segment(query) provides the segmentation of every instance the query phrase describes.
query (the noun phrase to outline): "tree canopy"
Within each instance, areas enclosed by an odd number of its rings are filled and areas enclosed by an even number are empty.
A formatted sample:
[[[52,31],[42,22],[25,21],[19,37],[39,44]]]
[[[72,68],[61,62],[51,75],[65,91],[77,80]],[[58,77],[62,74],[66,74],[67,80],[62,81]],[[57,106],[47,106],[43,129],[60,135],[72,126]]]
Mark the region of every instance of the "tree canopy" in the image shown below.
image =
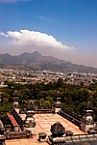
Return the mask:
[[[30,84],[24,84],[26,85],[19,84],[15,84],[12,82],[6,82],[8,86],[7,88],[0,88],[0,93],[1,93],[0,97],[1,97],[0,107],[0,111],[9,111],[12,109],[13,95],[15,91],[16,90],[17,90],[17,94],[19,98],[19,103],[21,108],[22,108],[26,107],[29,102],[28,100],[34,100],[35,104],[38,108],[52,108],[54,103],[56,100],[57,95],[59,95],[60,98],[61,96],[61,100],[63,109],[68,110],[72,112],[74,112],[78,114],[83,115],[87,105],[88,100],[89,102],[90,100],[93,105],[94,113],[94,119],[97,120],[97,83],[91,85],[87,87],[82,86],[70,85],[64,84],[62,80],[60,79],[56,82],[55,82],[47,84],[42,83]],[[32,104],[28,105],[31,106],[31,105]],[[58,92],[60,93],[57,93]]]

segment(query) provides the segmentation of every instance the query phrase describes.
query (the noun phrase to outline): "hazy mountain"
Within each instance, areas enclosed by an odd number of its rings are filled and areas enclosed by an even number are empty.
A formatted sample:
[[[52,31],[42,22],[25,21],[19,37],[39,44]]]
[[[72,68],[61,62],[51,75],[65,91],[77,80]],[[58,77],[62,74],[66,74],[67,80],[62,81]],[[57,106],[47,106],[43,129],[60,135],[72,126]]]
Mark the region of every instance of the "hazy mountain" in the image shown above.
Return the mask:
[[[49,70],[54,71],[71,72],[75,72],[73,71],[82,72],[86,72],[97,73],[97,68],[89,67],[82,65],[73,64],[73,63],[67,61],[61,60],[55,57],[51,56],[42,56],[39,52],[35,51],[35,52],[31,54],[32,53],[24,53],[20,55],[17,55],[13,56],[7,53],[8,54],[0,54],[0,65],[5,66],[5,65],[8,66],[6,65],[14,66],[18,66],[16,65],[28,67],[35,70]]]

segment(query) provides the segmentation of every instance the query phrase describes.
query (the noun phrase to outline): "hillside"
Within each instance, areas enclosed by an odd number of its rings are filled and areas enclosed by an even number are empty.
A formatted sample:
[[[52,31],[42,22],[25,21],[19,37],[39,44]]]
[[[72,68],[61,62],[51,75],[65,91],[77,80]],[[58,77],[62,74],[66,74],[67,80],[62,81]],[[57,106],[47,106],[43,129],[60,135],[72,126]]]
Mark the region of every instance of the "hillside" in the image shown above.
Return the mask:
[[[58,58],[51,56],[42,56],[39,52],[35,51],[34,53],[24,53],[20,55],[17,55],[13,56],[7,53],[8,54],[0,54],[0,66],[3,66],[3,68],[6,66],[14,67],[18,65],[18,66],[22,66],[27,67],[31,69],[38,70],[49,70],[53,71],[70,72],[76,72],[74,71],[80,72],[93,73],[97,73],[97,68],[89,67],[87,66],[74,64],[71,62],[66,61],[58,59]]]

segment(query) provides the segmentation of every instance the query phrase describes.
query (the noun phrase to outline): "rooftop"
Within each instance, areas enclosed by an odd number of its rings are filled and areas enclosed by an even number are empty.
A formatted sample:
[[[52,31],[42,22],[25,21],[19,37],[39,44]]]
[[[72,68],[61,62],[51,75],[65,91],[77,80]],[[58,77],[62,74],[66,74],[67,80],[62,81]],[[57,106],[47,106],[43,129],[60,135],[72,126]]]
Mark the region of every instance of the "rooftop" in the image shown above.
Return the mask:
[[[19,126],[16,121],[12,114],[8,113],[7,114],[7,115],[9,118],[13,126]]]

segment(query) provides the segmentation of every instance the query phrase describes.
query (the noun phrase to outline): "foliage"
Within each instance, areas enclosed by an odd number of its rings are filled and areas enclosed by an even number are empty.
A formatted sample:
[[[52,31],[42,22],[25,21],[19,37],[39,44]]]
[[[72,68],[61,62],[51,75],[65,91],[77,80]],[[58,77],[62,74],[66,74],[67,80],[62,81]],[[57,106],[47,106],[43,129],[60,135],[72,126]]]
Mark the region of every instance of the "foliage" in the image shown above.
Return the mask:
[[[87,105],[87,102],[90,101],[92,102],[94,110],[94,117],[97,121],[97,83],[93,84],[88,87],[81,86],[67,85],[63,83],[62,79],[60,79],[56,82],[55,82],[47,84],[42,83],[30,84],[20,85],[22,84],[15,84],[12,82],[7,82],[5,83],[9,86],[6,88],[2,88],[0,89],[1,95],[1,104],[0,111],[10,111],[12,107],[13,95],[14,91],[17,90],[17,94],[19,98],[19,101],[21,108],[27,108],[28,100],[35,100],[36,103],[34,104],[39,108],[52,108],[57,96],[61,97],[61,98],[63,109],[70,110],[78,114],[83,115]]]

